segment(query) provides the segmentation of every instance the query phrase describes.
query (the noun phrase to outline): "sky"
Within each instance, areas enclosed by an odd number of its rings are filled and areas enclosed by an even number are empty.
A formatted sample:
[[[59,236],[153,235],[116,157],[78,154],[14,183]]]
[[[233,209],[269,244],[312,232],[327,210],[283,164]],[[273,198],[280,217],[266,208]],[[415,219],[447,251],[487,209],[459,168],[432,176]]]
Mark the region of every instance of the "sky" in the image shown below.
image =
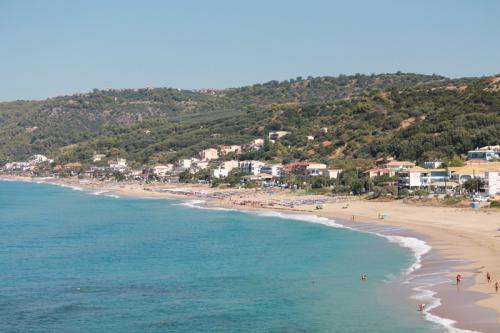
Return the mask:
[[[298,77],[363,73],[386,73],[399,71],[430,74],[434,73],[452,77],[492,75],[500,73],[500,0],[421,0],[417,1],[385,0],[370,1],[274,0],[163,0],[84,0],[0,0],[0,101],[23,99],[38,99],[99,89],[153,87],[172,87],[188,89],[233,87]]]

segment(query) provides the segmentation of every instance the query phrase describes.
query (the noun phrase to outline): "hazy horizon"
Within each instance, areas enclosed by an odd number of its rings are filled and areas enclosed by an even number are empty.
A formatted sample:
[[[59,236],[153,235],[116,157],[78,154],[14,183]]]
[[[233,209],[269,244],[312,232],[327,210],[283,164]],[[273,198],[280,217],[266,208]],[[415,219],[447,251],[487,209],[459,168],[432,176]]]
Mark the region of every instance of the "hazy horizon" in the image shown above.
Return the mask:
[[[30,101],[36,101],[67,96],[69,96],[92,93],[94,89],[105,91],[108,90],[123,90],[146,89],[176,89],[193,91],[206,90],[215,90],[236,89],[257,84],[264,84],[273,81],[281,82],[299,77],[306,80],[310,75],[297,76],[297,77],[281,79],[273,79],[262,82],[257,82],[249,83],[244,85],[228,87],[199,87],[193,88],[170,86],[147,86],[125,87],[115,88],[117,87],[110,87],[94,88],[84,91],[79,91],[64,93],[52,96],[48,96],[39,98],[27,99],[5,100],[0,100],[0,102]],[[455,77],[447,76],[437,73],[411,73],[403,72],[401,74],[433,75],[442,76],[451,79],[456,79],[472,77],[487,77],[500,75],[500,73],[495,73],[483,75],[471,76],[459,76]],[[389,73],[340,73],[336,75],[327,75],[329,74],[314,76],[311,77],[339,77],[340,75],[353,76],[357,74],[369,76],[373,74],[378,75],[395,74],[398,72],[393,72]]]
[[[153,87],[171,87],[183,89],[230,88],[277,80],[281,81],[300,76],[330,76],[398,72],[442,75],[450,78],[494,75],[500,73],[500,46],[495,37],[500,31],[500,21],[495,18],[500,10],[500,3],[492,1],[473,2],[448,0],[437,2],[402,3],[388,0],[375,3],[367,1],[344,2],[319,0],[312,3],[297,1],[254,1],[250,3],[236,3],[228,0],[175,2],[171,1],[98,1],[70,2],[55,0],[50,2],[5,0],[0,5],[0,29],[3,39],[0,49],[4,61],[0,62],[0,101],[35,100],[87,92],[93,89],[119,89]]]

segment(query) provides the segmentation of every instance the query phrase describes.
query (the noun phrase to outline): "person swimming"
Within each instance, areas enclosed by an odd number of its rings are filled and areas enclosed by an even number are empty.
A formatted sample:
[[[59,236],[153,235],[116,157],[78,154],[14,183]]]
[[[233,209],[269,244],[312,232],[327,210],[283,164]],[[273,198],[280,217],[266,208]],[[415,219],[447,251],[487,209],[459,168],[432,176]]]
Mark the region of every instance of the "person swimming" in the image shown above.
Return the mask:
[[[367,275],[365,274],[364,274],[361,276],[361,280],[364,281],[368,280],[367,279]]]
[[[423,312],[425,310],[426,304],[424,303],[422,303],[418,305],[419,310],[418,308],[419,313],[420,312]]]

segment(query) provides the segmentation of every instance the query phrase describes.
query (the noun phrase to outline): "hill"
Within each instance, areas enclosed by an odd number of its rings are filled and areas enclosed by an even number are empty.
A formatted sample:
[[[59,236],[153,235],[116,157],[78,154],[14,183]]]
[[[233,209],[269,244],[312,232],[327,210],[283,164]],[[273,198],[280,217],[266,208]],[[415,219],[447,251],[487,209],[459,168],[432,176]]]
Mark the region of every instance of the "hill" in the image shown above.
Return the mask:
[[[392,74],[297,78],[280,82],[276,81],[239,88],[197,91],[162,88],[111,90],[95,90],[89,93],[58,97],[40,101],[21,101],[0,103],[0,162],[23,159],[34,153],[50,155],[60,161],[89,160],[95,151],[112,156],[121,156],[138,163],[174,160],[180,157],[193,155],[200,149],[221,144],[243,144],[257,137],[265,137],[270,130],[286,130],[292,133],[283,138],[278,145],[268,146],[266,150],[248,158],[278,159],[315,159],[330,163],[340,158],[372,158],[387,154],[411,160],[452,156],[480,146],[498,143],[500,136],[500,94],[497,77],[450,79],[440,76],[396,73]],[[328,133],[320,134],[320,127],[328,127]],[[308,140],[306,136],[314,136],[314,140]]]

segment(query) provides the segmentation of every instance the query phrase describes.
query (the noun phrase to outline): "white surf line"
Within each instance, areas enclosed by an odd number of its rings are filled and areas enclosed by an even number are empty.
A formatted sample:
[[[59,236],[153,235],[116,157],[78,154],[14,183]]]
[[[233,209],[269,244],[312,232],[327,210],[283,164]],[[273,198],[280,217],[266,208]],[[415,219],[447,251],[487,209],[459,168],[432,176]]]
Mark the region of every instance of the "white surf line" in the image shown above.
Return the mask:
[[[186,201],[179,203],[173,205],[179,206],[183,206],[191,208],[201,209],[205,210],[224,211],[242,211],[236,209],[220,207],[205,206],[206,202],[205,200],[188,200],[190,201]]]
[[[15,182],[20,182],[38,184],[42,184],[56,186],[86,193],[92,195],[104,196],[113,198],[117,199],[121,197],[115,194],[110,191],[106,190],[97,190],[89,189],[75,185],[71,185],[52,181],[49,180],[53,180],[53,178],[43,179],[20,179],[0,178],[0,181]]]
[[[358,229],[340,224],[331,219],[312,214],[303,214],[285,213],[274,211],[257,211],[236,209],[219,207],[199,206],[207,202],[204,200],[190,200],[175,205],[186,206],[192,208],[223,211],[236,211],[263,216],[303,221],[306,222],[320,224],[327,226],[341,229],[345,229],[372,234],[387,239],[390,243],[395,243],[404,248],[408,248],[414,253],[415,261],[404,274],[408,276],[412,273],[421,268],[421,258],[433,248],[424,241],[414,237],[387,235],[380,233],[362,229]],[[419,293],[412,297],[419,300],[426,300],[432,303],[423,311],[426,320],[437,324],[444,327],[449,333],[480,333],[482,332],[461,329],[454,327],[456,321],[447,318],[443,318],[430,313],[431,310],[442,304],[441,299],[435,296],[436,292],[426,289],[425,290],[423,285],[418,287],[414,287],[413,290]],[[80,187],[43,181],[37,182],[38,183],[55,185],[79,191],[89,192]],[[34,182],[29,180],[9,180],[8,181]],[[434,286],[436,285],[430,285],[425,287]]]
[[[431,251],[432,247],[424,241],[415,237],[392,235],[386,235],[382,233],[368,230],[358,229],[340,224],[331,219],[312,214],[303,214],[285,213],[274,211],[257,211],[237,209],[232,209],[219,207],[199,206],[207,202],[204,200],[189,200],[189,201],[178,204],[192,208],[225,211],[236,211],[263,216],[304,221],[305,222],[321,224],[327,226],[342,229],[346,229],[375,235],[386,239],[390,242],[399,245],[400,247],[409,249],[414,255],[415,261],[404,273],[408,280],[413,280],[413,273],[422,267],[422,257]],[[443,327],[450,333],[482,333],[479,331],[474,331],[457,328],[453,326],[458,322],[452,319],[440,317],[429,312],[442,304],[441,299],[435,296],[436,292],[426,288],[435,286],[436,284],[423,285],[415,287],[412,290],[418,293],[410,297],[418,300],[430,302],[423,312],[426,320]]]

